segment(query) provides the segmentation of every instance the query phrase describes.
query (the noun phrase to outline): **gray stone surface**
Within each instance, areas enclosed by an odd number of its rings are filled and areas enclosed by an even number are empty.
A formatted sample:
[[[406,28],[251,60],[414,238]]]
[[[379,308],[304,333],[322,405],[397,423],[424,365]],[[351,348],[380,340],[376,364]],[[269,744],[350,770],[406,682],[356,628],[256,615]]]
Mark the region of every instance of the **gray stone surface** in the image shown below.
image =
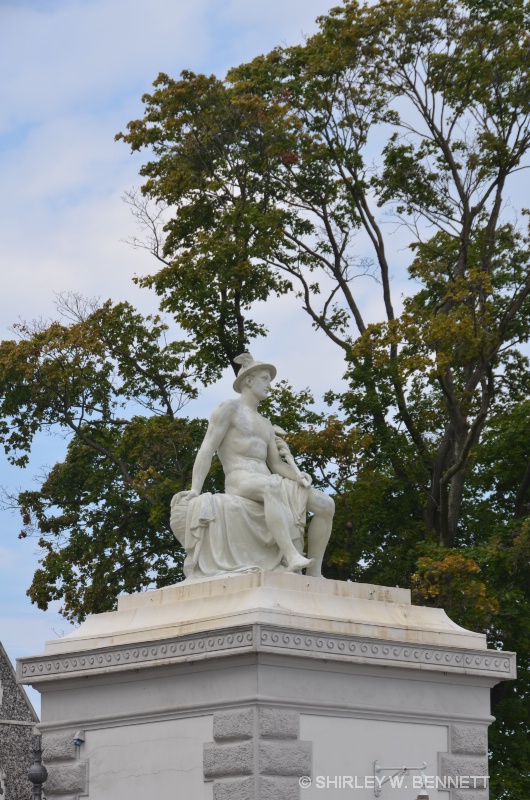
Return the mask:
[[[241,775],[249,775],[253,774],[254,768],[254,750],[252,741],[229,744],[218,744],[206,743],[204,746],[204,775],[206,779],[227,777]]]
[[[297,739],[299,735],[299,713],[286,711],[282,709],[265,707],[259,710],[259,733],[262,738],[289,739]]]
[[[259,744],[259,774],[294,776],[303,776],[311,774],[312,764],[312,742],[273,741],[261,740]]]
[[[33,760],[32,745],[35,725],[38,719],[22,687],[17,685],[14,669],[4,649],[0,643],[0,772],[3,776],[5,796],[8,800],[31,800],[32,788],[27,778],[27,772]]]
[[[248,708],[217,712],[214,715],[213,729],[214,731],[214,739],[217,741],[251,739],[254,734],[254,709],[251,707]]]
[[[450,796],[451,800],[489,800],[488,781],[488,758],[487,725],[477,725],[454,723],[449,728],[449,753],[439,753],[439,771],[440,777],[452,779],[459,784],[461,779],[468,781],[462,785],[455,786],[451,781],[448,785],[451,792]],[[486,781],[478,780],[473,782],[473,775],[477,778],[484,777]]]
[[[279,777],[263,776],[259,777],[258,790],[256,795],[256,783],[253,776],[239,778],[216,779],[213,784],[213,800],[300,800],[300,790],[297,777]]]
[[[164,664],[188,663],[193,659],[214,659],[252,652],[265,653],[273,652],[279,655],[293,655],[320,660],[325,652],[326,659],[345,662],[406,669],[482,676],[492,678],[494,682],[516,678],[515,654],[506,652],[499,653],[486,650],[461,649],[454,646],[407,644],[374,637],[329,633],[317,634],[305,631],[298,632],[267,624],[240,626],[221,631],[193,633],[156,641],[152,647],[150,643],[114,645],[106,648],[105,654],[92,655],[90,649],[57,657],[53,655],[31,657],[18,660],[20,682],[36,686],[56,681],[58,677],[85,677],[114,672],[118,674],[134,664],[136,669],[147,669]]]
[[[213,800],[255,800],[255,781],[253,776],[249,777],[220,780],[215,780],[213,784]]]
[[[487,729],[483,726],[471,726],[454,724],[451,729],[451,750],[454,754],[477,755],[487,755],[488,751],[487,736]]]
[[[48,768],[48,779],[45,786],[47,796],[64,795],[70,795],[80,793],[85,793],[87,786],[87,765],[85,761],[76,761],[66,764],[50,764]]]
[[[27,778],[27,772],[33,760],[32,742],[33,738],[33,727],[7,724],[0,721],[0,768],[5,774],[5,797],[20,800],[29,800],[32,795],[31,785]]]
[[[263,776],[260,778],[259,791],[259,800],[300,800],[300,790],[298,778],[289,778],[287,777],[279,778]]]
[[[0,643],[0,683],[1,687],[0,696],[0,721],[7,720],[25,721],[34,723],[38,722],[38,718],[34,711],[24,690],[17,683],[14,669],[2,645]]]
[[[442,754],[440,757],[440,775],[445,776],[457,777],[466,776],[483,776],[488,775],[488,761],[487,757],[472,757],[448,754]]]
[[[74,761],[77,756],[76,748],[73,742],[75,734],[75,729],[70,731],[55,733],[44,733],[42,736],[43,760],[46,764],[59,761]]]
[[[246,708],[216,712],[214,716],[213,730],[215,742],[204,746],[204,772],[205,780],[214,777],[213,800],[300,800],[299,776],[311,773],[312,761],[312,743],[297,741],[300,727],[299,712],[288,711],[282,708],[253,706]],[[257,782],[253,772],[258,765],[259,775]],[[248,778],[231,776],[249,774]]]

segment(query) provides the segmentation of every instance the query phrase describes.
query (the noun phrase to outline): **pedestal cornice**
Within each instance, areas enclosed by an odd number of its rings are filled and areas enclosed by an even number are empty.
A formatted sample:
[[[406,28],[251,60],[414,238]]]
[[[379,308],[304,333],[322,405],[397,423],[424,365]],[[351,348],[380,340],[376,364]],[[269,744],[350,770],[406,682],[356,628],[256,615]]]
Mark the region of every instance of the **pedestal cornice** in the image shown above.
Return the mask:
[[[266,653],[377,666],[475,675],[500,680],[514,679],[515,675],[515,654],[508,652],[391,641],[376,638],[315,633],[267,624],[256,624],[247,626],[235,626],[212,632],[191,634],[158,641],[149,641],[67,653],[23,658],[18,660],[17,676],[20,683],[36,685],[64,679],[95,676],[198,661],[250,653]]]

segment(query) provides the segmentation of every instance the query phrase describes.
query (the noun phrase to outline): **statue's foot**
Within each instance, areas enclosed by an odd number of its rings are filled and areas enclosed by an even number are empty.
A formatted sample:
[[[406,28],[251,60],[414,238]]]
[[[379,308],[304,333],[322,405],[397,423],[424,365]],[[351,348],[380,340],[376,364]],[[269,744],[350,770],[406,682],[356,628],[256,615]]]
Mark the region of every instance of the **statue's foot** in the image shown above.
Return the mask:
[[[306,576],[318,578],[323,578],[322,571],[322,558],[313,558],[313,563],[311,567],[306,569]]]
[[[298,553],[294,558],[289,561],[285,569],[286,572],[295,573],[301,572],[302,569],[311,567],[314,563],[314,559],[308,559]]]

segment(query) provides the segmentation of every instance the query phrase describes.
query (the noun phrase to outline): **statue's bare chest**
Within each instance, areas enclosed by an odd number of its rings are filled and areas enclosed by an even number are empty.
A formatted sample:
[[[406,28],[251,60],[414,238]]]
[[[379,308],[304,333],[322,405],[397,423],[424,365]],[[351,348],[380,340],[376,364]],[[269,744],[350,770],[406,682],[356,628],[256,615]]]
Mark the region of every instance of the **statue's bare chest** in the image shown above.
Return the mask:
[[[270,438],[270,423],[257,412],[251,410],[244,407],[240,407],[235,415],[233,422],[234,427],[238,433],[246,438],[258,438],[267,443]]]

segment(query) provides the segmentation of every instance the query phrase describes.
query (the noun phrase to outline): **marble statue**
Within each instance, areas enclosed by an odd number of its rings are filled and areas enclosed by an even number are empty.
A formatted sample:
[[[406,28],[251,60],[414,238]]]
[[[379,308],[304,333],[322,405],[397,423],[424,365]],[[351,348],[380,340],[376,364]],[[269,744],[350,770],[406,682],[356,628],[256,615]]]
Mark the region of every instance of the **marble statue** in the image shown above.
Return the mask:
[[[277,371],[273,365],[256,361],[248,352],[234,359],[241,367],[232,387],[241,396],[222,402],[213,413],[203,442],[198,452],[193,469],[191,490],[175,494],[171,506],[171,526],[174,534],[187,552],[183,573],[190,580],[230,573],[265,571],[301,572],[304,568],[307,575],[321,577],[322,559],[330,536],[334,509],[333,499],[313,486],[311,477],[299,470],[282,436],[284,432],[259,413],[258,406],[267,396]],[[216,451],[225,474],[225,494],[200,493]],[[308,547],[307,558],[303,553],[306,510],[313,515],[308,531]]]

